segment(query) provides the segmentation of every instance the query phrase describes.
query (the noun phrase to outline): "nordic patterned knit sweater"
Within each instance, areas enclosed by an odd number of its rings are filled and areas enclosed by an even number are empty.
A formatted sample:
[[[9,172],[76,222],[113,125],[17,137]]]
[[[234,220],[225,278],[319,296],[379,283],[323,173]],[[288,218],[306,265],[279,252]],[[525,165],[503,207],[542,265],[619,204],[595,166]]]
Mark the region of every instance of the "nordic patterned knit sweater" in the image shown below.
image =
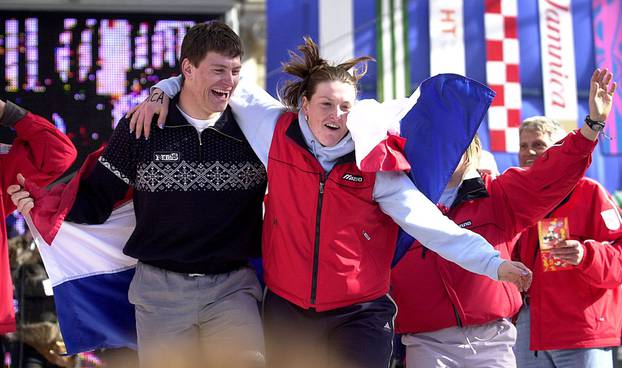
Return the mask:
[[[123,198],[131,186],[134,190],[133,198],[136,214],[136,226],[124,249],[124,253],[150,265],[175,272],[212,274],[228,272],[246,264],[249,258],[258,256],[260,251],[262,204],[266,183],[266,170],[249,145],[228,107],[215,124],[199,133],[182,115],[176,106],[179,101],[176,97],[170,103],[165,128],[154,129],[149,139],[136,139],[129,129],[129,120],[122,119],[113,133],[108,145],[92,172],[81,184],[75,203],[67,219],[79,223],[101,223],[108,217],[115,203]]]

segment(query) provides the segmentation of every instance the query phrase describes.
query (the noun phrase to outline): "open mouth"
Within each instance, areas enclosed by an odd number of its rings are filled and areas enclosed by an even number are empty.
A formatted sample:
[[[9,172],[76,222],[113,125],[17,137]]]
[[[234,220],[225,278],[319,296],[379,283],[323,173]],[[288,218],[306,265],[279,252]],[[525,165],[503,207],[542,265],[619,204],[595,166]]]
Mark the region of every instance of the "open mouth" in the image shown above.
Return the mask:
[[[340,128],[340,126],[336,124],[330,123],[325,123],[324,126],[332,130],[339,130]]]
[[[213,89],[212,88],[211,93],[220,99],[226,100],[229,96],[231,94],[227,91],[217,89]]]

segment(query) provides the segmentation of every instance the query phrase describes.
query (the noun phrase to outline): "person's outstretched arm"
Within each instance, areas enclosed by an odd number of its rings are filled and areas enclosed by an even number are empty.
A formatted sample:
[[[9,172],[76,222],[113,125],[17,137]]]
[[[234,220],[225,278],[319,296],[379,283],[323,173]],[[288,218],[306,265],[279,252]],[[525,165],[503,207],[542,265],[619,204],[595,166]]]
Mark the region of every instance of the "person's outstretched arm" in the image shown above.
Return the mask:
[[[379,172],[376,176],[376,181],[374,189],[374,198],[383,212],[390,216],[400,227],[424,245],[446,259],[459,265],[468,271],[487,276],[493,280],[509,281],[515,283],[520,290],[526,290],[531,282],[531,273],[525,266],[518,262],[512,262],[502,259],[497,251],[481,236],[468,230],[461,228],[448,218],[443,215],[438,208],[421,193],[404,173],[398,172]]]

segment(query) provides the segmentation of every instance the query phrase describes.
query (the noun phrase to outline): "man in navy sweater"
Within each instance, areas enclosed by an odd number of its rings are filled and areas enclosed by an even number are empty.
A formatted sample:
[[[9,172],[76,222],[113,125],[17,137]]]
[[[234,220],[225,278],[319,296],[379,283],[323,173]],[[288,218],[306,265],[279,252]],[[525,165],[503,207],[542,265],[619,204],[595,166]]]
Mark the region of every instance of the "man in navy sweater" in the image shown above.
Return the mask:
[[[179,97],[171,100],[165,126],[153,130],[147,139],[135,139],[127,118],[120,121],[102,155],[90,174],[81,181],[76,200],[66,220],[81,223],[102,223],[107,219],[116,203],[123,199],[132,187],[136,226],[124,249],[124,253],[139,260],[130,286],[129,299],[135,306],[140,366],[145,367],[263,367],[264,343],[257,303],[261,298],[261,289],[254,272],[248,265],[249,259],[260,255],[262,203],[266,185],[266,171],[239,128],[228,105],[230,97],[238,83],[243,50],[239,37],[222,22],[210,22],[192,27],[183,40],[180,59],[184,83]]]

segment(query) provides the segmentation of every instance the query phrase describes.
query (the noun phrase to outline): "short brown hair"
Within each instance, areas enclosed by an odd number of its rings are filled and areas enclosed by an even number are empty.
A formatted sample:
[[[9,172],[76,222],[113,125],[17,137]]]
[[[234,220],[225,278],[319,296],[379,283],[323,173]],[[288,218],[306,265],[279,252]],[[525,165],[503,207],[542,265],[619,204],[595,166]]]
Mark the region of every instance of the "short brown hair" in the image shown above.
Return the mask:
[[[357,90],[358,80],[366,74],[367,66],[365,62],[374,59],[368,56],[353,58],[337,65],[329,65],[328,61],[320,57],[318,45],[309,37],[304,37],[304,44],[300,45],[298,49],[302,55],[289,51],[290,58],[289,62],[283,64],[283,71],[288,74],[298,78],[298,80],[288,81],[280,91],[279,96],[286,107],[292,110],[298,110],[302,96],[310,99],[315,92],[317,85],[322,82],[329,81],[338,81],[352,85]],[[354,68],[359,63],[364,63],[361,69]],[[352,74],[348,71],[354,67]]]
[[[243,56],[243,47],[240,38],[231,28],[221,21],[211,21],[198,24],[189,29],[183,40],[181,48],[180,63],[187,58],[193,66],[197,67],[207,54],[208,52],[213,51],[228,57],[234,58]]]

